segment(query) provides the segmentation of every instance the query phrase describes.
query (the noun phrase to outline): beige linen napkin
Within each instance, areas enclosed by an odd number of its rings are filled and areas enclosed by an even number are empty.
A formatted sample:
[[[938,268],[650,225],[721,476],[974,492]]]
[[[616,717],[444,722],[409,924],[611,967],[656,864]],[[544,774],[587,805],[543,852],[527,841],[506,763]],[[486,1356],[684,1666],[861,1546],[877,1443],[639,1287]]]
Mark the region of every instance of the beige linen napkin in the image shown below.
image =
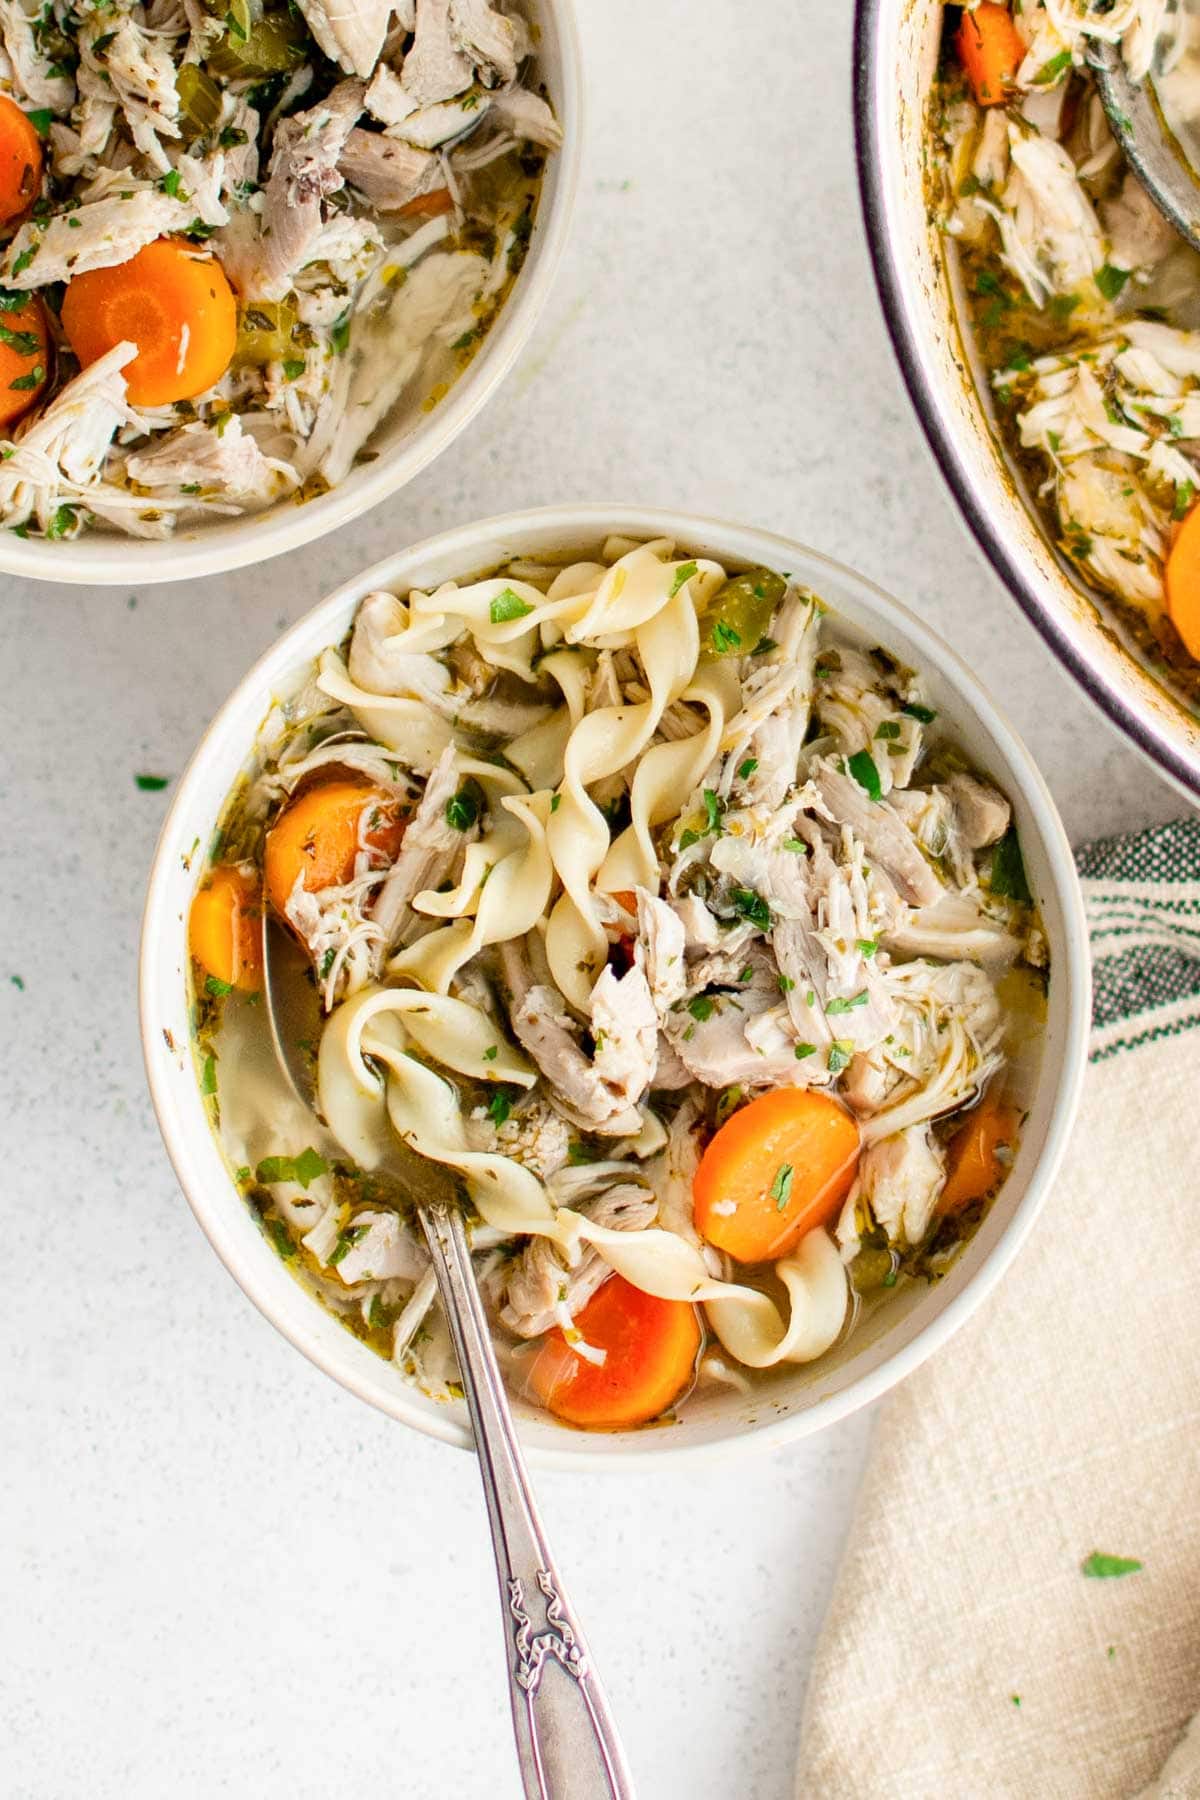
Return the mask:
[[[866,1480],[810,1681],[796,1794],[839,1800],[1001,1797],[1041,1800],[1200,1796],[1200,1726],[1182,1737],[1200,1702],[1200,821],[1188,820],[1159,831],[1092,845],[1079,856],[1097,973],[1092,1048],[1083,1106],[1062,1176],[1024,1252],[982,1312],[884,1404]],[[1105,1579],[1083,1573],[1095,1552],[1142,1562],[1141,1570]]]

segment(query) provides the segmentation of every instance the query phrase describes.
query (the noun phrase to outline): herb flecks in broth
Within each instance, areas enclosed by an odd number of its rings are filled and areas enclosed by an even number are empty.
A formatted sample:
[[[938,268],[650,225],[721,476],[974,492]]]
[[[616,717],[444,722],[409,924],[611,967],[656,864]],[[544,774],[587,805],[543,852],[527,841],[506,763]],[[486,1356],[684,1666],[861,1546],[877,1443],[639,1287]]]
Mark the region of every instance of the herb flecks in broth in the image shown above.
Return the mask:
[[[760,1376],[826,1355],[871,1302],[904,1281],[939,1277],[978,1224],[1012,1164],[1040,1041],[1046,953],[1008,800],[945,734],[917,673],[851,631],[786,573],[735,570],[670,544],[611,540],[569,559],[525,559],[434,591],[368,595],[344,644],[329,647],[270,712],[193,904],[200,1049],[220,1072],[219,1132],[239,1182],[288,1268],[368,1343],[432,1393],[451,1394],[456,1373],[425,1250],[403,1197],[417,1154],[455,1184],[469,1215],[484,1298],[512,1385],[575,1426],[619,1429],[661,1418],[699,1386]],[[262,908],[269,906],[305,946],[324,1022],[312,1044],[321,1121],[290,1097],[275,1064],[257,989]]]
[[[1042,506],[1060,548],[1156,667],[1194,695],[1200,688],[1200,520],[1193,510],[1200,479],[1200,260],[1166,223],[1125,164],[1108,127],[1085,57],[1089,40],[1117,41],[1135,80],[1154,66],[1169,109],[1185,120],[1200,114],[1200,21],[1185,7],[1167,17],[1153,0],[1047,7],[1042,0],[1013,0],[1012,6],[981,5],[948,30],[932,117],[941,181],[939,212],[958,251],[969,323],[987,372],[1001,432]]]

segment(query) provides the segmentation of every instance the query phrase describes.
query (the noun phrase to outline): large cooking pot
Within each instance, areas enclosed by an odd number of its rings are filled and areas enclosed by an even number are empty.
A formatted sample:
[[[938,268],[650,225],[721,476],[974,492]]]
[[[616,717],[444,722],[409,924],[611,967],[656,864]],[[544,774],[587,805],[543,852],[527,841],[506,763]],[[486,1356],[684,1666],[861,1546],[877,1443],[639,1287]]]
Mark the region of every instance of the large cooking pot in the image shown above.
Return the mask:
[[[1055,654],[1092,699],[1188,797],[1200,801],[1200,713],[1161,684],[1097,608],[1085,584],[1051,543],[1028,488],[1005,452],[987,394],[987,384],[958,325],[956,306],[957,271],[954,247],[941,233],[928,202],[926,121],[942,26],[943,0],[858,0],[855,42],[855,106],[858,168],[866,229],[884,312],[905,381],[931,447],[965,519],[991,564]]]

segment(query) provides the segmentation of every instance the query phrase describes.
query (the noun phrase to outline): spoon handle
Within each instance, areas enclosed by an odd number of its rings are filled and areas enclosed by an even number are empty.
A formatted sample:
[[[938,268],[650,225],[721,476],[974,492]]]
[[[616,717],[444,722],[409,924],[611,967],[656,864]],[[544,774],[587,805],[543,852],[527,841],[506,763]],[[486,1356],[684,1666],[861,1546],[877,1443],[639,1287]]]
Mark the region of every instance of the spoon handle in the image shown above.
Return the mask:
[[[428,1204],[418,1209],[455,1347],[472,1423],[494,1546],[507,1644],[511,1707],[522,1778],[528,1800],[635,1800],[633,1785],[606,1698],[548,1548],[530,1487],[474,1275],[465,1228],[458,1210]]]

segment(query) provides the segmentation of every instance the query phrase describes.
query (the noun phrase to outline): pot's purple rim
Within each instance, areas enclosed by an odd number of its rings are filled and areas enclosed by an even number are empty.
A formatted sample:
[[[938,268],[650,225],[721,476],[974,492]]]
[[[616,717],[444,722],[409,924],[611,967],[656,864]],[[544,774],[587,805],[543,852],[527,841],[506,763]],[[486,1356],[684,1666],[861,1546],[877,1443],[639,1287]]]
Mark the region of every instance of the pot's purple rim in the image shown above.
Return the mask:
[[[1134,708],[1074,644],[992,520],[936,398],[936,384],[924,363],[892,237],[883,169],[882,108],[878,87],[883,67],[880,49],[884,0],[857,0],[853,48],[853,103],[857,176],[866,238],[885,323],[908,394],[934,460],[971,535],[1039,635],[1097,709],[1133,743],[1135,747],[1193,803],[1200,802],[1200,763],[1185,756],[1169,735],[1156,729],[1152,721]]]

